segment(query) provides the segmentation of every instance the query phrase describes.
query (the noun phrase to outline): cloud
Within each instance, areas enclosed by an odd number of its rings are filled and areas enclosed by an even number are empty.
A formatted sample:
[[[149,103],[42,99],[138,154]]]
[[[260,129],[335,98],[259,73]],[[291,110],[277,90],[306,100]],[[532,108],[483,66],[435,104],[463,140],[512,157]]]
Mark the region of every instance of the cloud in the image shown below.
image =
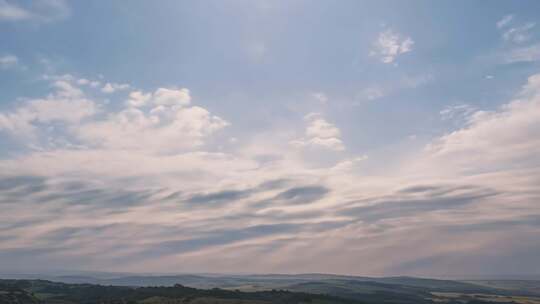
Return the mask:
[[[511,42],[508,47],[501,56],[503,63],[510,63],[533,62],[540,60],[540,44],[536,43],[525,45],[528,42],[532,40],[533,36],[532,30],[536,27],[536,23],[532,22],[517,24],[513,15],[509,15],[504,17],[497,25],[497,27],[501,33],[502,39],[507,42]]]
[[[429,74],[423,75],[408,75],[403,77],[395,82],[387,82],[380,84],[372,85],[362,89],[358,95],[358,98],[362,100],[374,101],[388,96],[400,91],[410,89],[414,89],[422,86],[428,84],[433,81],[433,76]]]
[[[502,38],[506,41],[510,41],[516,43],[523,43],[528,41],[532,38],[531,37],[530,31],[536,26],[536,24],[531,22],[532,23],[528,23],[521,26],[513,27],[508,29],[502,33]]]
[[[164,106],[168,106],[181,107],[189,105],[191,102],[191,97],[189,89],[185,88],[177,89],[163,88],[159,88],[153,93],[146,93],[146,94],[141,91],[134,91],[130,93],[129,98],[127,104],[133,107],[140,107],[144,106],[149,105],[149,102],[157,106],[154,111],[157,112]]]
[[[184,88],[178,90],[172,89],[163,88],[159,88],[154,94],[154,102],[156,105],[173,106],[184,106],[190,104],[191,100],[190,92],[188,89]]]
[[[515,20],[514,15],[506,15],[500,20],[496,24],[497,29],[501,32],[501,36],[504,41],[511,42],[519,44],[529,41],[532,37],[530,31],[537,25],[533,22],[529,22],[524,24],[518,25],[512,25],[516,23]]]
[[[19,63],[18,57],[13,55],[3,55],[5,56],[0,56],[0,69],[6,69],[11,68],[15,66]]]
[[[540,44],[534,44],[526,47],[516,48],[511,50],[506,54],[504,56],[504,61],[507,63],[530,62],[540,61]]]
[[[507,15],[502,18],[496,23],[496,27],[499,29],[503,28],[509,25],[509,24],[514,18],[514,16],[512,15]]]
[[[423,213],[449,210],[461,208],[465,207],[469,204],[480,203],[482,199],[493,197],[496,193],[489,189],[478,188],[473,186],[457,186],[447,187],[434,185],[432,186],[414,186],[401,191],[396,195],[397,199],[392,196],[378,199],[376,198],[366,206],[366,201],[362,201],[358,207],[348,207],[340,211],[341,215],[349,216],[365,222],[373,222],[388,219],[402,218],[411,216],[416,217],[422,216]]]
[[[444,109],[440,111],[441,118],[444,120],[457,120],[458,122],[462,122],[462,120],[468,121],[471,115],[477,111],[478,110],[474,107],[470,105],[466,104],[459,104],[461,105],[448,106],[444,108]]]
[[[274,224],[272,225],[261,225],[246,227],[242,229],[238,229],[221,231],[216,231],[210,232],[206,237],[192,238],[183,240],[162,242],[153,244],[152,243],[144,253],[145,256],[149,257],[149,255],[159,256],[171,254],[176,254],[199,250],[205,248],[220,245],[230,244],[235,242],[257,238],[265,236],[287,233],[298,231],[301,227],[300,225],[288,224]]]
[[[331,166],[330,171],[336,174],[345,174],[352,171],[355,171],[360,164],[368,159],[368,155],[362,155],[360,156],[351,158],[343,160],[339,162],[332,167]]]
[[[341,139],[341,131],[334,125],[325,120],[319,113],[311,113],[305,116],[305,119],[308,124],[305,131],[305,138],[298,139],[291,141],[292,146],[305,147],[318,147],[338,151],[344,150],[345,148]]]
[[[307,114],[304,125],[282,132],[257,133],[250,141],[242,137],[230,150],[216,148],[232,134],[216,139],[217,145],[209,144],[210,136],[224,128],[223,119],[194,103],[187,91],[172,87],[165,90],[119,92],[116,104],[106,106],[91,98],[90,90],[100,91],[70,75],[47,78],[53,86],[52,93],[42,98],[19,100],[13,110],[1,112],[3,129],[24,143],[42,144],[19,135],[23,127],[5,128],[6,122],[22,121],[37,138],[61,138],[80,147],[47,146],[4,157],[0,162],[0,202],[8,212],[0,212],[0,248],[3,266],[16,265],[28,269],[77,267],[126,271],[233,271],[241,267],[250,271],[330,272],[380,274],[409,273],[439,275],[444,267],[432,264],[453,256],[458,258],[444,264],[454,272],[465,271],[484,255],[498,263],[513,261],[513,257],[531,258],[538,256],[538,248],[529,245],[537,239],[540,172],[540,75],[531,75],[519,94],[499,108],[487,111],[462,105],[443,109],[441,115],[457,122],[451,131],[435,138],[423,149],[412,152],[403,160],[386,161],[376,170],[364,170],[372,165],[372,156],[356,155],[351,151],[335,153],[330,161],[318,162],[305,157],[305,149],[291,149],[289,142],[302,132],[297,144],[304,147],[334,151],[314,140],[334,138],[343,147],[341,130],[319,114]],[[94,110],[73,116],[76,110],[54,111],[58,106],[67,107],[82,100],[90,102]],[[487,273],[492,263],[483,262],[479,273]],[[368,265],[355,266],[359,259],[374,261]],[[333,263],[326,263],[328,255],[333,257]]]
[[[319,186],[305,186],[301,187],[297,187],[288,189],[285,191],[278,194],[273,200],[280,201],[285,201],[289,204],[305,204],[313,202],[318,200],[324,197],[329,191],[327,188]]]
[[[30,12],[20,7],[10,3],[5,0],[1,0],[0,3],[0,20],[9,21],[23,20],[29,18],[33,15]]]
[[[502,167],[509,165],[513,167],[528,166],[539,161],[536,153],[540,152],[540,141],[535,139],[540,138],[540,83],[538,74],[529,77],[528,82],[523,88],[521,99],[516,99],[506,104],[497,111],[476,111],[468,116],[467,127],[455,131],[442,137],[427,148],[433,156],[457,168],[468,167],[475,170],[498,170]],[[466,159],[463,155],[469,155]]]
[[[129,99],[127,102],[127,104],[133,107],[140,107],[146,105],[147,101],[149,101],[151,97],[151,93],[144,94],[143,92],[139,91],[134,91],[129,94]]]
[[[328,97],[325,93],[321,92],[316,92],[311,94],[312,97],[321,103],[325,104],[327,103],[329,98]]]
[[[191,102],[188,89],[177,90],[164,88],[158,88],[153,94],[137,91],[130,93],[127,107],[117,112],[110,112],[104,117],[97,116],[101,106],[96,102],[89,99],[77,85],[91,85],[91,81],[82,80],[69,75],[58,77],[46,77],[55,89],[54,93],[45,98],[29,100],[10,113],[0,113],[0,129],[17,136],[37,139],[39,134],[55,133],[62,132],[66,140],[74,145],[83,145],[111,149],[132,149],[156,152],[165,152],[169,153],[202,145],[206,137],[227,126],[229,123],[199,106],[186,106]],[[107,84],[113,87],[125,89],[127,85]],[[154,107],[138,108],[151,101]]]
[[[366,98],[367,100],[371,101],[382,98],[383,97],[388,93],[379,87],[370,87],[365,89],[364,89],[361,94],[361,96]]]
[[[8,131],[16,136],[22,136],[27,139],[31,137],[35,137],[40,129],[39,124],[44,123],[53,123],[58,122],[68,124],[79,122],[83,119],[93,115],[98,111],[98,106],[92,101],[85,98],[80,90],[68,82],[61,80],[57,80],[51,84],[55,88],[55,92],[45,98],[28,100],[14,111],[7,113],[0,113],[0,130]]]
[[[237,201],[245,198],[251,195],[253,191],[247,190],[223,190],[225,191],[213,192],[215,193],[197,194],[186,200],[187,203],[197,205],[203,204],[205,206],[216,204],[223,204],[228,202]]]
[[[50,22],[62,19],[68,16],[70,12],[68,5],[64,0],[46,0],[31,2],[27,5],[21,5],[15,2],[6,0],[0,0],[0,21],[7,21],[11,22],[20,21]]]
[[[395,32],[391,29],[387,29],[379,34],[377,39],[370,54],[371,56],[375,56],[379,58],[381,62],[386,63],[390,63],[394,62],[397,57],[408,52],[412,51],[412,46],[414,45],[414,41],[410,37],[404,36]]]
[[[107,83],[102,87],[101,91],[108,94],[113,93],[120,90],[125,90],[130,88],[130,85],[128,84],[109,83],[108,83]]]
[[[158,106],[149,111],[145,111],[134,108],[129,108],[110,115],[104,120],[98,120],[84,124],[75,130],[77,138],[92,146],[110,149],[131,149],[171,153],[179,150],[190,149],[202,145],[205,138],[228,125],[226,121],[212,114],[204,108],[196,106],[184,108]]]

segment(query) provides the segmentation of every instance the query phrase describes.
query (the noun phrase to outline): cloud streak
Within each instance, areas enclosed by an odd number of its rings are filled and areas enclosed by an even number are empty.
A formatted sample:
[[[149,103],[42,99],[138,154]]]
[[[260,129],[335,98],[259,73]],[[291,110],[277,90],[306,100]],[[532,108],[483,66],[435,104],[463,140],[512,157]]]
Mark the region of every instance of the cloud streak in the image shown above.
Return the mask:
[[[450,256],[458,257],[444,265],[458,272],[499,243],[515,238],[513,249],[501,248],[502,256],[518,256],[530,259],[537,249],[526,244],[540,228],[538,207],[540,175],[540,86],[539,75],[531,75],[519,94],[499,108],[489,111],[466,107],[448,108],[442,115],[459,116],[459,122],[453,131],[435,138],[404,161],[374,173],[363,170],[363,165],[371,160],[366,155],[345,151],[346,138],[338,127],[319,114],[312,114],[298,121],[297,128],[275,139],[262,134],[246,145],[239,140],[228,150],[222,147],[229,137],[217,138],[231,122],[194,103],[189,89],[175,87],[161,88],[148,92],[136,88],[117,92],[122,103],[118,109],[103,102],[101,88],[71,77],[49,78],[51,93],[44,97],[23,100],[13,108],[0,113],[0,130],[29,147],[24,154],[6,157],[0,161],[0,202],[8,211],[0,214],[1,266],[18,265],[22,267],[69,267],[126,271],[233,271],[241,266],[254,271],[325,271],[362,274],[431,273],[442,268],[428,266]],[[328,160],[312,160],[305,156],[310,148],[318,156],[329,153]],[[322,263],[329,255],[336,259],[332,265]],[[358,265],[358,259],[374,261],[368,265]],[[296,150],[290,146],[296,139],[302,143]]]
[[[39,23],[56,21],[64,18],[68,16],[70,12],[69,8],[66,2],[62,0],[48,0],[33,2],[25,6],[20,5],[16,1],[0,0],[0,21],[9,22],[34,21]]]
[[[381,62],[387,64],[393,63],[397,57],[401,55],[412,51],[412,48],[414,44],[414,41],[411,37],[403,36],[397,33],[391,29],[387,29],[379,34],[369,55],[378,57]]]

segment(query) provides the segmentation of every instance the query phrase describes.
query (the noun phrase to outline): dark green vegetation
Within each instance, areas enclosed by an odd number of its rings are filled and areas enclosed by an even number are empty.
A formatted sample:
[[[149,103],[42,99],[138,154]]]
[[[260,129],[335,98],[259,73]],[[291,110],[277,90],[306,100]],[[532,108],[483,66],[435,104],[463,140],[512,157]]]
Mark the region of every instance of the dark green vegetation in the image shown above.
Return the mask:
[[[360,302],[325,295],[273,290],[269,291],[249,292],[234,291],[219,289],[198,289],[177,285],[170,287],[136,287],[106,286],[86,284],[72,284],[58,283],[41,280],[0,280],[0,304],[32,304],[36,303],[45,304],[130,304],[140,303],[145,304],[171,304],[182,303],[205,304],[242,304],[247,303],[274,304],[282,303],[287,304],[311,303],[316,304],[351,304]]]
[[[199,304],[214,303],[218,304],[277,303],[339,303],[392,304],[396,303],[412,304],[433,303],[450,304],[499,303],[540,304],[540,281],[468,281],[468,282],[401,277],[375,278],[316,274],[303,275],[189,275],[167,276],[128,276],[110,277],[70,276],[48,277],[51,281],[30,279],[18,280],[0,280],[0,303],[41,303],[45,304],[102,303],[132,303],[151,304],[186,303]]]

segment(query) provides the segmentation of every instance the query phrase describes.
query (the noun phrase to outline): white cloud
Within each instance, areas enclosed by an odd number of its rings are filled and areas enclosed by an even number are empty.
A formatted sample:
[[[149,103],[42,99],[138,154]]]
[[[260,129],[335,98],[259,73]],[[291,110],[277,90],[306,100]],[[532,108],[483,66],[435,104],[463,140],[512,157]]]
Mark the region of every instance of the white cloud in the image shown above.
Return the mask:
[[[67,74],[59,76],[44,76],[56,90],[48,98],[30,100],[10,113],[0,113],[0,130],[9,131],[12,135],[36,138],[49,127],[65,136],[62,140],[71,140],[72,145],[83,144],[87,146],[103,149],[130,149],[155,153],[175,153],[181,150],[187,150],[202,146],[205,138],[228,125],[226,121],[201,107],[189,105],[191,98],[188,89],[175,89],[159,88],[153,93],[144,93],[140,91],[131,92],[124,108],[117,112],[110,112],[106,115],[94,116],[98,111],[98,103],[87,98],[85,94],[77,85],[91,85],[92,81],[83,78],[77,79],[71,75]],[[104,88],[125,89],[129,86],[112,83],[107,83]],[[55,126],[53,122],[62,122],[65,126]],[[40,143],[30,143],[35,146]]]
[[[134,107],[141,107],[146,106],[152,104],[158,106],[168,106],[181,107],[189,105],[191,102],[191,96],[189,90],[185,88],[179,89],[162,88],[158,88],[154,93],[145,93],[141,91],[134,91],[129,94],[129,98],[127,102],[128,105]],[[155,111],[159,110],[159,107],[153,110]]]
[[[107,83],[102,87],[101,91],[108,94],[116,92],[116,91],[125,90],[131,87],[130,86],[129,84]]]
[[[370,101],[372,101],[384,97],[386,94],[382,88],[373,86],[375,87],[370,87],[363,90],[361,94],[361,96],[365,98]]]
[[[531,39],[531,35],[530,31],[536,26],[536,24],[531,22],[520,26],[510,28],[503,32],[502,37],[505,41],[510,41],[516,43],[523,43],[528,41]]]
[[[212,114],[203,108],[195,106],[183,108],[159,106],[148,112],[134,108],[125,109],[118,113],[112,114],[104,121],[96,121],[81,125],[77,130],[76,136],[88,145],[109,149],[132,149],[153,152],[175,153],[181,150],[192,149],[202,145],[205,138],[228,125],[226,121]]]
[[[465,127],[442,137],[427,148],[433,157],[450,167],[457,169],[465,169],[477,171],[498,171],[502,168],[509,169],[527,168],[532,165],[539,162],[540,148],[540,75],[534,75],[528,78],[528,83],[524,86],[521,98],[504,105],[497,111],[473,111],[465,107],[468,117]]]
[[[500,29],[505,27],[513,20],[514,16],[512,15],[506,15],[496,23],[496,27]]]
[[[472,114],[476,112],[476,108],[470,105],[466,104],[459,104],[461,105],[448,106],[444,108],[444,109],[440,111],[441,118],[444,120],[459,120],[459,121],[463,120],[467,121],[470,117]]]
[[[501,31],[501,37],[506,41],[520,44],[529,41],[532,37],[531,30],[537,25],[533,22],[529,22],[524,24],[518,25],[512,25],[516,23],[514,21],[515,19],[513,15],[507,15],[502,18],[496,25],[498,30]]]
[[[0,0],[0,21],[25,21],[48,22],[59,20],[69,16],[69,9],[67,3],[63,0],[44,0],[32,2],[24,6],[14,1],[4,0]]]
[[[527,83],[523,86],[521,94],[524,96],[531,96],[535,97],[539,95],[540,95],[540,74],[535,74],[529,77],[528,78]]]
[[[5,56],[0,56],[0,69],[7,69],[13,67],[17,65],[19,61],[18,62],[18,57],[17,57],[13,55],[3,55]]]
[[[74,86],[71,82],[63,80],[57,80],[52,83],[53,87],[57,88],[56,95],[62,97],[70,97],[75,98],[80,97],[84,94],[83,93],[80,89]]]
[[[78,86],[79,85],[89,85],[91,81],[87,79],[83,78],[79,79],[77,81]]]
[[[174,89],[160,88],[153,94],[153,101],[156,105],[175,106],[182,106],[189,105],[191,101],[190,91],[188,89],[184,88],[178,90]]]
[[[98,120],[81,125],[76,132],[76,136],[86,144],[109,149],[133,149],[154,152],[163,152],[170,153],[201,146],[206,137],[227,126],[228,122],[217,116],[213,115],[207,110],[201,107],[195,106],[187,107],[191,100],[188,89],[182,89],[178,90],[162,88],[158,88],[153,94],[136,91],[130,93],[127,108],[117,113],[110,114],[105,120]],[[157,105],[153,108],[141,110],[134,107],[144,107],[150,104]]]
[[[130,271],[180,271],[185,269],[169,268],[179,261],[188,262],[197,270],[230,271],[239,265],[250,271],[309,271],[389,274],[420,259],[430,260],[451,255],[465,257],[454,264],[457,273],[474,264],[470,256],[482,257],[497,249],[500,256],[512,257],[514,248],[530,254],[534,262],[539,253],[528,246],[537,239],[538,229],[526,225],[538,218],[538,184],[540,180],[540,75],[532,75],[518,98],[493,111],[468,110],[462,104],[441,114],[467,113],[464,123],[451,132],[434,140],[429,147],[400,161],[402,151],[397,149],[391,159],[374,172],[364,172],[373,158],[332,153],[340,159],[327,165],[314,164],[302,157],[303,150],[290,149],[288,142],[296,131],[258,133],[248,145],[246,140],[232,141],[237,149],[230,152],[214,152],[205,144],[207,136],[223,128],[223,124],[206,109],[184,103],[155,104],[153,91],[143,105],[90,115],[68,125],[85,148],[56,147],[52,149],[37,150],[0,160],[0,173],[21,176],[47,176],[44,187],[36,186],[37,195],[19,193],[14,199],[12,189],[0,193],[0,200],[10,200],[8,211],[0,214],[1,225],[29,223],[9,232],[16,236],[0,243],[0,249],[57,248],[69,243],[69,257],[85,260],[90,256],[99,256],[95,264],[102,268]],[[158,247],[160,243],[190,240],[219,231],[234,232],[259,226],[295,228],[240,241],[218,238],[224,242],[193,248],[188,252],[179,249],[146,257],[132,254]],[[297,143],[303,147],[321,147],[333,141],[341,142],[341,130],[316,113],[305,116],[305,134]],[[54,119],[53,105],[32,111],[25,101],[16,111],[1,114],[39,112],[42,121],[30,120],[30,126],[57,126],[46,122]],[[59,81],[53,94],[44,99],[84,99],[84,93]],[[25,256],[3,259],[4,264],[25,261],[32,265],[47,258],[38,253],[29,258]],[[49,237],[65,227],[84,230],[74,236]],[[80,185],[65,188],[64,181],[80,177]],[[53,252],[51,260],[60,260],[65,267],[64,252]],[[359,258],[377,262],[355,267]],[[324,264],[329,254],[335,256],[336,263]],[[496,246],[512,240],[512,246]],[[220,202],[216,197],[232,198]],[[90,233],[98,226],[100,233]],[[226,134],[227,142],[233,134]]]
[[[129,100],[127,101],[128,105],[132,106],[133,107],[140,107],[145,105],[149,101],[153,94],[149,93],[145,94],[141,91],[134,91],[129,94]]]
[[[315,137],[321,138],[340,137],[340,133],[339,129],[332,124],[328,122],[322,118],[317,116],[307,115],[306,120],[310,122],[306,129],[306,136],[313,138],[317,138]]]
[[[52,95],[42,99],[32,99],[27,101],[21,106],[14,111],[9,113],[0,113],[0,130],[6,130],[18,136],[30,137],[34,137],[36,132],[40,131],[39,123],[43,123],[60,122],[69,124],[78,122],[87,117],[91,116],[97,112],[97,107],[94,102],[85,98],[80,90],[72,85],[68,82],[61,80],[53,81],[53,86],[57,89]]]
[[[0,20],[14,21],[18,20],[22,20],[30,18],[32,15],[30,12],[16,5],[11,3],[6,0],[0,0]]]
[[[540,60],[540,44],[536,44],[525,47],[517,48],[513,49],[503,56],[506,63],[529,62],[534,62]]]
[[[378,38],[374,44],[370,55],[375,56],[379,58],[381,62],[386,63],[390,63],[394,62],[399,55],[407,53],[411,51],[414,44],[412,38],[405,36],[399,34],[390,29],[387,29],[379,34]]]
[[[325,93],[321,92],[315,92],[310,95],[316,100],[323,104],[327,103],[329,98],[328,97]]]
[[[359,165],[361,163],[368,159],[368,155],[362,155],[362,156],[351,158],[353,159],[346,159],[337,163],[337,164],[330,168],[330,171],[335,174],[345,174],[348,172],[355,170]]]
[[[319,113],[311,113],[305,116],[305,119],[308,124],[305,131],[305,138],[297,139],[290,142],[293,146],[304,147],[320,147],[331,150],[339,151],[343,151],[345,148],[341,139],[341,131],[334,125],[325,120]]]

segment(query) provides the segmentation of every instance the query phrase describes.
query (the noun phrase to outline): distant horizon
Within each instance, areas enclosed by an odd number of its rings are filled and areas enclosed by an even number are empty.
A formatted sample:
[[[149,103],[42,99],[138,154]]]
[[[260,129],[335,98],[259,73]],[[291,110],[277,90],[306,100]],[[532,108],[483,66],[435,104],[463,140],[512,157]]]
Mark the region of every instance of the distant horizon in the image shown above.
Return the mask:
[[[189,272],[162,272],[158,273],[146,272],[117,272],[73,270],[52,270],[33,273],[27,272],[19,272],[0,271],[0,279],[12,276],[31,276],[35,275],[40,276],[60,277],[79,276],[85,276],[99,279],[107,276],[106,278],[119,278],[133,276],[149,277],[170,276],[172,277],[177,276],[191,275],[200,276],[287,276],[307,276],[311,275],[315,276],[319,275],[324,276],[371,278],[413,278],[424,279],[447,280],[481,280],[485,279],[502,280],[531,280],[535,281],[540,280],[540,274],[516,274],[488,275],[436,276],[397,275],[377,276],[348,274],[326,273],[244,273],[240,272],[234,273]]]

